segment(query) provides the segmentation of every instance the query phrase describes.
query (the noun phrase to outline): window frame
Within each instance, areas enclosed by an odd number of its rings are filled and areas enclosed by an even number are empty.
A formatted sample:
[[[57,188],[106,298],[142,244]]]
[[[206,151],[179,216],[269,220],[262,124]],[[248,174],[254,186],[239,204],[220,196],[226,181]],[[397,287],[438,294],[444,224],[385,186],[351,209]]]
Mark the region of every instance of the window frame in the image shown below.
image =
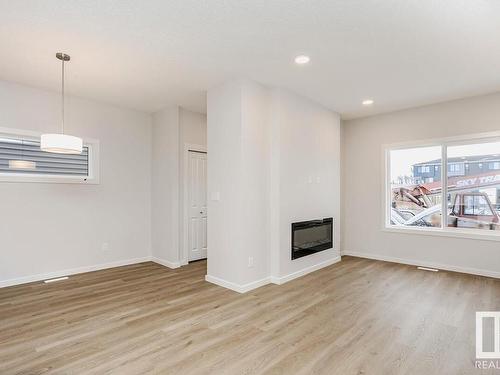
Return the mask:
[[[88,138],[84,138],[83,143],[85,147],[88,147],[89,153],[88,176],[51,175],[44,175],[16,173],[0,173],[0,183],[4,182],[17,183],[53,183],[76,184],[100,184],[100,160],[99,158],[100,144],[99,140]],[[0,127],[0,137],[22,137],[26,139],[30,139],[39,141],[42,134],[43,133],[34,131]]]
[[[449,228],[447,225],[448,220],[447,187],[448,173],[447,148],[453,146],[484,143],[500,142],[500,131],[492,132],[469,134],[460,136],[429,139],[388,144],[382,145],[382,216],[381,223],[382,231],[387,232],[406,234],[414,234],[449,237],[494,241],[500,241],[500,231],[492,231],[476,229],[458,228]],[[412,148],[435,147],[441,146],[441,179],[442,183],[441,200],[442,208],[441,227],[406,227],[391,225],[390,222],[391,215],[390,204],[392,198],[391,194],[390,157],[390,151]]]

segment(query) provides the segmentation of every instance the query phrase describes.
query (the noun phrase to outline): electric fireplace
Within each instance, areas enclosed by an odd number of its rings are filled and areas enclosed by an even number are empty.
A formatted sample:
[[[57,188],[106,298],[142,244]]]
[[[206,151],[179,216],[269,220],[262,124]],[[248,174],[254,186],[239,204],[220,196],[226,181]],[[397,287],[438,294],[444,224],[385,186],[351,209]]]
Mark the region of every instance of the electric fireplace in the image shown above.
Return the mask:
[[[322,219],[292,223],[291,258],[292,260],[334,247],[333,246],[333,218]]]

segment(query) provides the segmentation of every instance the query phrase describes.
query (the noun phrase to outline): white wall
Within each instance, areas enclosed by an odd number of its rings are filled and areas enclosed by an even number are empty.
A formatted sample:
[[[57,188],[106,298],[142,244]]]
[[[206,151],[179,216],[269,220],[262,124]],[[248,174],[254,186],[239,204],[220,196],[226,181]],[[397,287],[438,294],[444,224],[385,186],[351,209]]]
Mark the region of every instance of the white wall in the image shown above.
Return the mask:
[[[186,144],[207,145],[207,115],[190,111],[180,107],[179,110],[180,135],[181,143]]]
[[[273,265],[273,276],[282,278],[294,273],[340,257],[340,119],[337,114],[301,97],[282,90],[275,90],[274,95],[274,119],[273,126],[278,128],[274,132],[274,148],[273,157],[278,159],[273,162],[274,166],[272,184],[278,185],[272,202],[279,207],[278,223],[279,231],[273,225],[273,236],[278,235],[280,240],[272,240],[273,244],[279,246],[278,265]],[[291,237],[291,223],[328,217],[334,217],[334,248],[292,261],[290,257]]]
[[[254,258],[254,267],[248,268],[249,249],[254,244],[262,245],[266,240],[265,234],[257,233],[260,226],[259,220],[265,220],[265,213],[249,208],[247,201],[251,200],[260,206],[260,202],[265,199],[265,187],[257,186],[255,191],[243,185],[252,179],[261,179],[261,172],[256,169],[266,170],[265,163],[252,167],[250,158],[259,146],[253,143],[261,136],[251,134],[252,118],[243,120],[243,113],[247,115],[252,105],[259,106],[259,98],[250,96],[258,96],[260,89],[247,81],[234,81],[208,91],[207,99],[208,111],[208,203],[208,276],[213,279],[223,280],[237,286],[266,277],[265,265],[268,251],[268,247],[260,248],[252,247],[256,252]],[[261,124],[256,124],[256,133],[262,129]],[[259,163],[262,157],[256,157],[254,163]],[[219,195],[219,200],[212,199],[215,194]]]
[[[67,100],[67,133],[100,140],[100,185],[23,183],[0,183],[0,286],[28,280],[36,275],[55,274],[66,270],[89,268],[105,264],[118,264],[149,257],[151,253],[150,236],[151,117],[147,114],[72,97]],[[44,132],[58,132],[60,124],[60,98],[59,94],[0,81],[0,126]],[[109,243],[109,251],[102,251],[101,247],[104,242]]]
[[[184,231],[183,225],[184,215],[183,203],[184,195],[184,155],[185,145],[189,144],[206,145],[206,116],[186,110],[177,106],[172,106],[153,114],[152,149],[152,222],[152,253],[156,260],[170,267],[179,267],[184,260],[182,255]]]
[[[209,200],[208,263],[208,280],[241,291],[247,290],[269,281],[281,282],[339,259],[340,177],[340,121],[338,115],[306,99],[282,90],[270,89],[248,80],[237,80],[208,91],[208,182],[209,198],[215,193],[220,193],[220,201]],[[336,219],[335,248],[294,261],[290,260],[291,234],[291,223],[295,221],[332,217]],[[249,257],[253,258],[253,267],[248,266]]]
[[[403,262],[434,265],[471,272],[500,276],[500,258],[498,254],[500,243],[482,240],[382,232],[381,194],[382,184],[382,145],[401,142],[495,131],[500,130],[500,94],[494,94],[397,112],[390,114],[343,122],[343,200],[344,198],[342,248],[345,252],[363,256],[398,260]]]
[[[151,211],[152,229],[151,233],[152,243],[152,252],[153,256],[167,265],[173,267],[179,267],[179,183],[180,179],[179,170],[179,107],[173,106],[153,114],[152,139],[152,174],[151,197],[152,207]]]
[[[242,267],[240,273],[241,283],[246,284],[261,280],[269,276],[270,272],[270,219],[269,215],[270,197],[270,141],[269,124],[270,97],[268,89],[256,83],[249,81],[244,81],[242,87],[241,118],[240,182],[238,199],[234,218],[239,218],[234,223],[237,227],[237,236],[238,250]],[[253,265],[249,268],[249,258],[252,258]]]

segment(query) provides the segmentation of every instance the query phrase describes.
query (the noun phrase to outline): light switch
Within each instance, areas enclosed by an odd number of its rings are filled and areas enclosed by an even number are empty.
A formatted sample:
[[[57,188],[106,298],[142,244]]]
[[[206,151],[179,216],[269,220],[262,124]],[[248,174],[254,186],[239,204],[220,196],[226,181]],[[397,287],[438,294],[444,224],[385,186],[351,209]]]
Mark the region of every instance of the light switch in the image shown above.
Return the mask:
[[[214,201],[220,201],[220,192],[212,192],[211,195],[211,200]]]

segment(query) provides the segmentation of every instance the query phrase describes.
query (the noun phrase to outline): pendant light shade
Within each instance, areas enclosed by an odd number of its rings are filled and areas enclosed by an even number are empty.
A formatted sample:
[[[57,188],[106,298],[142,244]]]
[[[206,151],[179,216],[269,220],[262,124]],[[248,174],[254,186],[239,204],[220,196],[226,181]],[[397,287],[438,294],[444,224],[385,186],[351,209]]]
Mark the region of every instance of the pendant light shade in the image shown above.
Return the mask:
[[[62,110],[62,128],[61,134],[43,134],[41,137],[40,147],[42,151],[61,154],[82,154],[83,144],[82,139],[74,136],[64,134],[64,114],[65,98],[64,94],[65,90],[65,80],[64,82],[65,75],[64,64],[66,61],[70,61],[70,56],[63,53],[57,53],[55,57],[62,62],[62,88],[61,92]]]
[[[64,154],[78,154],[82,153],[83,145],[82,139],[77,137],[63,134],[43,134],[41,137],[41,141],[40,146],[41,150],[46,152]]]

